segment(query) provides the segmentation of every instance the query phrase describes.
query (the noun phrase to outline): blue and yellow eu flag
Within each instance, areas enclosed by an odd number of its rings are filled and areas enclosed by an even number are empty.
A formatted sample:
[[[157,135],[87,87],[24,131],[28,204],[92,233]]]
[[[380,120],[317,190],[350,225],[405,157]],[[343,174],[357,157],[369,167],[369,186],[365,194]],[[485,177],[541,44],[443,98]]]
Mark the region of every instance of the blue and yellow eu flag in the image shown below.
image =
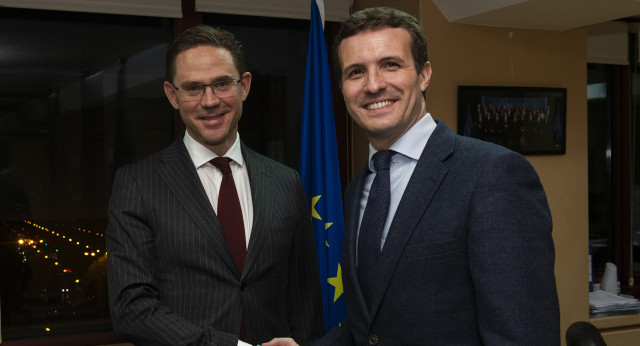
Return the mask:
[[[323,0],[311,0],[311,17],[304,92],[301,137],[300,172],[310,203],[316,248],[321,279],[325,324],[328,331],[346,318],[340,261],[343,245],[344,223],[338,158],[329,67],[324,35],[322,15],[324,11]]]

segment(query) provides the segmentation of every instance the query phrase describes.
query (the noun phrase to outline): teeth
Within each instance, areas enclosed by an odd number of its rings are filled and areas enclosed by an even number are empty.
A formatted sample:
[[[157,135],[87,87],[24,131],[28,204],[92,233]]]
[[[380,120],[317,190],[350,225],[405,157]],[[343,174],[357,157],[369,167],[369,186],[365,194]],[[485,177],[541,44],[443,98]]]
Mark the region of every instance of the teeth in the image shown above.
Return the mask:
[[[379,102],[371,104],[366,107],[366,109],[371,110],[373,110],[385,107],[390,105],[393,103],[390,101],[381,101],[383,102]]]

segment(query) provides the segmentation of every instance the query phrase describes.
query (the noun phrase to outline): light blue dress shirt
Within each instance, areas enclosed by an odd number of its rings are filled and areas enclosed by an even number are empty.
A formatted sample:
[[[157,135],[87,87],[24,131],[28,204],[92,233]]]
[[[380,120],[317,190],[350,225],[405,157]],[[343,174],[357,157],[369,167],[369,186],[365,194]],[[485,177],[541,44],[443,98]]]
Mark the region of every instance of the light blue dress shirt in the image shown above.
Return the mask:
[[[382,234],[381,245],[381,251],[383,247],[396,211],[412,174],[423,151],[431,135],[436,127],[436,123],[428,112],[403,135],[388,148],[396,152],[392,157],[390,168],[390,205],[388,214]],[[366,177],[363,191],[360,201],[359,226],[361,223],[368,198],[370,189],[376,174],[373,163],[372,158],[377,151],[369,144],[369,159],[368,163],[369,169],[372,173]]]

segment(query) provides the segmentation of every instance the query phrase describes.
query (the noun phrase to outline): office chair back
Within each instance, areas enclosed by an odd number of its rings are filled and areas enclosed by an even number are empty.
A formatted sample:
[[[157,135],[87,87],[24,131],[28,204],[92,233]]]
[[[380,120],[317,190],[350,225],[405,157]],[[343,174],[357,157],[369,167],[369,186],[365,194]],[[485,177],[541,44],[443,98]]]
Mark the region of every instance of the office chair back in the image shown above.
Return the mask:
[[[566,336],[566,340],[567,346],[608,346],[605,342],[598,329],[592,324],[588,322],[583,321],[579,321],[574,323],[567,329]]]

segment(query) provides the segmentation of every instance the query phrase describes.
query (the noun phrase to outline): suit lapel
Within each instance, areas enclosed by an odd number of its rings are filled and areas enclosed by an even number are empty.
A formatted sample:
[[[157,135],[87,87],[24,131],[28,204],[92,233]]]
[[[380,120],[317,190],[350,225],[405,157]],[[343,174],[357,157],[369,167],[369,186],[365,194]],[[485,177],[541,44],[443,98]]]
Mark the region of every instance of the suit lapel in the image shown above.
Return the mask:
[[[393,220],[380,257],[378,275],[378,288],[372,293],[371,316],[375,316],[401,256],[418,223],[424,214],[446,174],[447,170],[442,161],[452,153],[455,140],[455,135],[443,123],[439,122],[436,129],[432,134],[421,155],[403,195]]]
[[[345,243],[343,249],[343,287],[353,287],[353,290],[345,289],[345,294],[349,295],[349,299],[361,310],[361,316],[365,316],[365,320],[369,321],[369,310],[360,286],[357,268],[357,238],[359,223],[360,201],[366,177],[369,173],[368,167],[365,165],[356,175],[352,181],[345,195],[345,204],[344,202],[345,213],[348,217],[345,221]],[[353,292],[352,296],[349,292]]]
[[[269,216],[271,213],[271,200],[276,192],[271,190],[271,173],[268,168],[264,163],[263,158],[242,144],[242,152],[247,168],[251,191],[253,210],[253,219],[251,232],[242,277],[244,278],[248,275],[255,264],[261,249],[265,242],[266,232],[270,223]]]
[[[221,229],[220,224],[210,203],[191,159],[180,135],[172,145],[161,153],[160,158],[163,164],[158,168],[158,172],[173,193],[183,206],[186,211],[202,231],[205,237],[211,244],[215,252],[219,254],[231,271],[237,274],[237,270],[229,249]]]

